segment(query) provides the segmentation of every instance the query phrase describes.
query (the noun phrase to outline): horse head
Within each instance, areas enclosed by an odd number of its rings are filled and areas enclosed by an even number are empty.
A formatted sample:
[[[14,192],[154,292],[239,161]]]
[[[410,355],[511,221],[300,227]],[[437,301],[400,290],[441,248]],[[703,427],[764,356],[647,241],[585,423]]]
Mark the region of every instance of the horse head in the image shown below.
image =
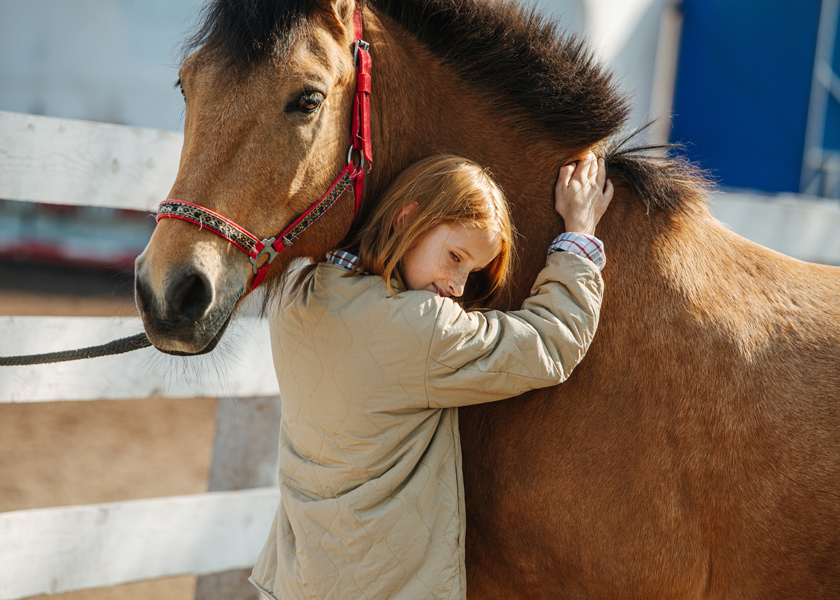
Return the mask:
[[[193,40],[193,50],[180,67],[179,84],[186,103],[184,142],[178,174],[168,197],[211,210],[252,233],[258,240],[273,237],[320,199],[348,161],[348,146],[352,104],[356,79],[352,49],[354,1],[348,0],[325,1],[290,11],[251,24],[246,32],[211,14]],[[251,288],[255,272],[248,255],[223,238],[195,224],[177,219],[162,219],[136,265],[136,300],[149,339],[159,350],[173,354],[197,354],[213,350],[237,305]],[[331,209],[274,261],[269,278],[274,280],[294,258],[322,255],[347,235],[353,215],[353,193],[349,188]],[[236,36],[248,37],[246,44]]]

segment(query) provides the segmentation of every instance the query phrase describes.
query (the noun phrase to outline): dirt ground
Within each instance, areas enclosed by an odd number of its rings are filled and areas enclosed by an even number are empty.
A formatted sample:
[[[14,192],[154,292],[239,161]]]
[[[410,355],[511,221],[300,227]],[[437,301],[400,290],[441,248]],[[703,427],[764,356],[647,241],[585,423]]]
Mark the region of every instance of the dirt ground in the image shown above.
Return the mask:
[[[215,401],[206,399],[149,399],[110,401],[0,404],[0,511],[199,493],[207,490],[215,422]],[[15,263],[0,263],[0,315],[119,316],[135,315],[130,275]],[[193,600],[196,577],[179,577],[37,598],[55,600]]]

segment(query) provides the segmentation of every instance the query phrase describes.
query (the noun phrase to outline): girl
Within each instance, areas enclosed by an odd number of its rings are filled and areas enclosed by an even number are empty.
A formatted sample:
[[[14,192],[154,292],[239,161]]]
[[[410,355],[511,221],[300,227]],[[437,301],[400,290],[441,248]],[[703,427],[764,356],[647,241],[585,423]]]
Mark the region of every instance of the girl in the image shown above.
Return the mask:
[[[269,599],[465,599],[464,547],[465,515],[456,407],[503,399],[565,380],[584,355],[596,330],[603,288],[600,272],[604,260],[601,242],[590,236],[613,195],[603,164],[590,154],[577,165],[563,167],[555,191],[556,211],[564,218],[567,231],[550,246],[548,259],[521,311],[466,312],[453,298],[479,299],[503,288],[512,252],[512,232],[505,197],[486,171],[463,158],[434,156],[414,164],[393,181],[351,251],[334,251],[303,278],[294,293],[283,296],[272,324],[272,347],[283,403],[280,440],[281,504],[251,580]]]

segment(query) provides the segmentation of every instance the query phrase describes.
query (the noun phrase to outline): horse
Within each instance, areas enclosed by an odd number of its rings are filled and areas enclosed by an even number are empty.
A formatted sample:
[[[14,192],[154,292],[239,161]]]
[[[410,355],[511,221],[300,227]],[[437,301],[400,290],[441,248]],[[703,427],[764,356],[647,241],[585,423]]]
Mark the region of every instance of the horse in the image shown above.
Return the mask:
[[[349,190],[270,265],[265,286],[277,293],[294,258],[321,257],[360,227],[386,184],[410,162],[437,152],[464,156],[488,167],[507,194],[519,238],[515,274],[507,293],[491,298],[486,305],[504,310],[520,306],[545,259],[545,247],[564,227],[553,209],[552,189],[559,167],[591,149],[604,158],[617,192],[596,233],[606,244],[605,294],[599,330],[587,356],[564,384],[501,402],[460,410],[468,526],[466,542],[468,597],[475,599],[553,599],[840,598],[840,268],[799,262],[738,237],[710,215],[708,180],[699,169],[670,152],[635,149],[635,138],[623,133],[629,105],[579,37],[560,33],[555,23],[505,0],[357,0],[372,62],[370,120],[373,149],[356,215],[354,190]],[[353,0],[212,0],[190,42],[179,75],[186,103],[183,153],[170,197],[203,206],[264,237],[274,235],[313,205],[348,163],[347,139],[355,93]],[[162,219],[136,265],[136,299],[148,337],[160,351],[178,355],[212,351],[253,281],[255,269],[244,253],[224,239],[181,219]]]

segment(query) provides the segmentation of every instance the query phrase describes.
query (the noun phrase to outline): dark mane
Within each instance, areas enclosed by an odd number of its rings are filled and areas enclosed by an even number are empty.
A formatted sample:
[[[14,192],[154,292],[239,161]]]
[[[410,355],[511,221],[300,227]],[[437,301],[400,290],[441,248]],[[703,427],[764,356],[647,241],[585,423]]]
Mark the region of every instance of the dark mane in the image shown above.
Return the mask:
[[[560,32],[556,23],[509,0],[359,0],[407,30],[476,90],[486,90],[485,97],[511,122],[525,131],[546,134],[572,154],[600,145],[607,159],[611,176],[623,180],[650,209],[672,211],[702,200],[702,192],[711,186],[705,174],[688,162],[658,148],[627,146],[645,127],[619,138],[629,111],[628,102],[579,37]],[[275,52],[282,53],[298,40],[312,11],[319,5],[319,0],[211,0],[203,11],[199,27],[184,45],[187,52],[202,47],[224,66],[239,71]]]
[[[447,65],[478,90],[487,90],[503,114],[511,116],[527,128],[539,127],[570,150],[590,147],[616,133],[626,120],[629,109],[627,103],[581,39],[571,34],[562,34],[554,22],[537,13],[535,8],[525,9],[510,0],[368,0],[371,4],[414,35]]]
[[[374,6],[414,35],[465,80],[480,90],[488,90],[489,100],[497,105],[503,114],[516,115],[518,124],[527,129],[537,126],[571,151],[586,149],[601,144],[611,178],[622,180],[650,210],[675,211],[702,201],[703,192],[712,187],[707,175],[695,166],[674,153],[676,146],[629,146],[648,126],[621,135],[629,110],[627,102],[613,83],[611,75],[602,69],[584,43],[577,36],[559,33],[557,25],[532,9],[525,9],[509,0],[367,0]]]
[[[202,9],[197,27],[184,43],[183,52],[185,56],[201,47],[208,52],[226,68],[236,70],[243,70],[274,52],[282,52],[297,40],[297,34],[312,11],[319,3],[315,0],[210,0]]]
[[[652,123],[648,123],[622,138],[615,137],[609,141],[603,152],[607,167],[607,171],[611,179],[625,183],[635,196],[645,204],[649,211],[675,212],[700,204],[705,204],[705,194],[713,189],[716,185],[707,172],[688,160],[680,153],[683,148],[679,144],[631,145]]]

